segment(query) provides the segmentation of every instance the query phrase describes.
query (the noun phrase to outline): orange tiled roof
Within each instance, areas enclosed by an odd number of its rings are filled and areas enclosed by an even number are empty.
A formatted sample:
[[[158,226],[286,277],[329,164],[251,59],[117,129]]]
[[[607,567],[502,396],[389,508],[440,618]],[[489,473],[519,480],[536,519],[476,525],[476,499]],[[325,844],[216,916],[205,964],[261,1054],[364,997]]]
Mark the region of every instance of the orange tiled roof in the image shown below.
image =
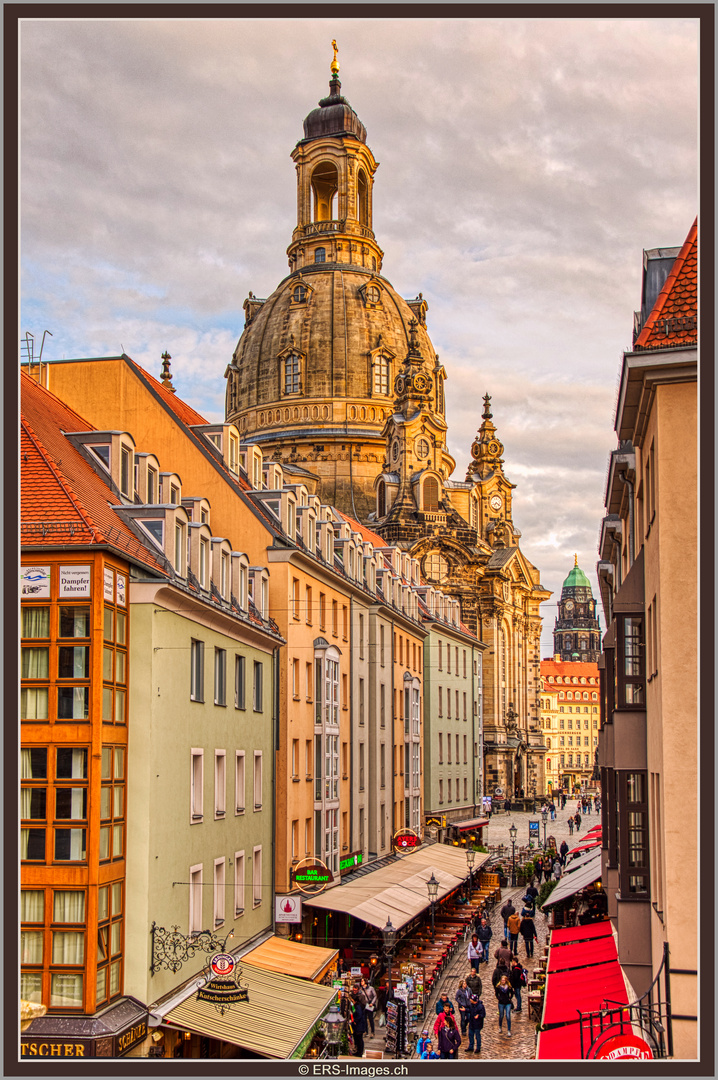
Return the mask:
[[[93,426],[25,373],[21,372],[21,543],[30,546],[55,546],[59,544],[86,547],[92,544],[108,544],[130,560],[135,559],[163,574],[162,566],[150,548],[139,540],[112,508],[119,500],[108,486],[62,432],[93,430]]]
[[[634,345],[634,350],[662,348],[697,344],[697,223],[696,219],[647,320]]]
[[[369,542],[376,548],[383,548],[388,546],[386,540],[375,533],[355,519],[339,510],[337,511],[339,514],[347,523],[349,523],[354,531],[359,533],[365,541]]]
[[[598,664],[594,662],[568,661],[557,661],[553,659],[542,659],[540,663],[540,674],[543,678],[560,676],[564,679],[575,676],[578,678],[585,677],[599,678]]]

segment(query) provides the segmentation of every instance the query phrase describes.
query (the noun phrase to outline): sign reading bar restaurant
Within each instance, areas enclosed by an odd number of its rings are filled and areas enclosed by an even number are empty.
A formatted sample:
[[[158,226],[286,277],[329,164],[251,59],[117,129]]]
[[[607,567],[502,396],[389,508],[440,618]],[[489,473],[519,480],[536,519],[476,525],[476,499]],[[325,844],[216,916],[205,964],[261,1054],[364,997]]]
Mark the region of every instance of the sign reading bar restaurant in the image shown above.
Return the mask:
[[[323,861],[315,859],[306,859],[293,868],[291,876],[302,892],[311,895],[315,895],[322,891],[327,885],[332,883],[334,879],[332,872]]]
[[[412,850],[420,845],[421,841],[417,833],[409,829],[405,829],[396,833],[393,838],[393,844],[396,851],[400,852]]]
[[[340,874],[344,874],[348,873],[362,865],[363,861],[363,852],[357,851],[341,859],[339,863]]]

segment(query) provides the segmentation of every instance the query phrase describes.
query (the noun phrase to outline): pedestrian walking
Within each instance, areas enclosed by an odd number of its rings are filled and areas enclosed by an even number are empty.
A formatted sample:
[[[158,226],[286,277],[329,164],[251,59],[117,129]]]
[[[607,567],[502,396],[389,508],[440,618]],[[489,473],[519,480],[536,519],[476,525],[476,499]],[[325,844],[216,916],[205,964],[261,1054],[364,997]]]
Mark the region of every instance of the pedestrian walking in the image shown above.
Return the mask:
[[[429,1037],[429,1033],[428,1029],[424,1029],[421,1033],[416,1046],[416,1053],[420,1058],[423,1054],[427,1043],[431,1041]]]
[[[357,992],[353,990],[352,994],[351,1011],[351,1029],[354,1041],[356,1053],[358,1057],[364,1057],[364,1035],[367,1030],[366,1012]]]
[[[535,907],[536,900],[539,890],[532,884],[527,888],[525,898],[526,904]]]
[[[436,1003],[436,1013],[439,1015],[444,1012],[453,1014],[455,1011],[453,1004],[445,992],[440,995],[440,996]]]
[[[553,880],[558,881],[561,875],[561,863],[557,857],[553,865]]]
[[[366,1001],[365,1008],[368,1028],[371,1032],[373,1038],[375,1034],[375,1012],[378,1002],[377,994],[374,988],[366,979],[362,979],[362,988]]]
[[[461,1035],[465,1037],[469,1016],[468,1010],[469,1006],[470,991],[467,986],[465,979],[460,979],[456,993],[456,1002],[460,1024]]]
[[[573,836],[574,824],[575,824],[573,816],[568,817],[568,822],[569,834]]]
[[[481,1049],[481,1032],[483,1028],[486,1011],[484,1004],[477,995],[471,995],[469,1002],[468,1043],[467,1053],[480,1053]]]
[[[576,828],[577,833],[580,829],[581,821],[581,816],[578,812],[574,815],[574,819],[576,827]]]
[[[458,1051],[461,1044],[461,1036],[454,1018],[451,1014],[444,1013],[445,1019],[438,1033],[438,1045],[441,1059],[458,1059]]]
[[[534,868],[538,884],[540,885],[541,883],[544,866],[543,859],[539,857],[534,860]]]
[[[586,800],[586,801],[584,809],[586,814],[590,815],[591,813],[591,802],[590,798]]]
[[[507,974],[503,974],[495,990],[495,994],[497,999],[499,1012],[498,1015],[498,1023],[499,1031],[502,1031],[502,1027],[503,1019],[506,1018],[507,1030],[507,1035],[511,1037],[511,1015],[513,999],[515,993]]]
[[[535,924],[533,916],[526,915],[522,918],[520,928],[520,933],[523,938],[527,957],[533,957],[534,951],[534,941],[538,941]]]
[[[518,948],[518,940],[521,918],[519,914],[515,912],[509,916],[507,924],[509,932],[509,948],[511,953],[517,956]]]
[[[473,971],[478,971],[480,962],[484,957],[484,950],[483,945],[479,940],[478,933],[474,933],[470,941],[467,952],[467,956]],[[484,917],[481,922],[488,924]]]
[[[516,996],[516,1012],[522,1011],[522,1005],[521,992],[522,986],[526,985],[528,980],[525,970],[518,960],[518,956],[514,958],[509,976],[509,980]]]
[[[494,951],[494,959],[496,959],[498,963],[504,963],[507,968],[510,964],[512,955],[512,951],[509,947],[507,939],[502,939],[501,945]]]
[[[483,962],[489,963],[489,945],[493,932],[486,918],[482,918],[480,924],[474,937],[478,939],[483,951]],[[471,964],[478,971],[478,965]],[[472,944],[474,939],[472,936]]]
[[[504,936],[508,937],[507,923],[510,916],[515,913],[515,908],[510,898],[503,906],[500,912],[504,925]]]
[[[503,959],[497,961],[496,967],[492,973],[491,982],[492,980],[492,986],[495,990],[501,979],[504,975],[508,976],[510,969],[509,964]]]
[[[431,1040],[427,1040],[422,1051],[419,1056],[424,1060],[438,1060],[441,1056],[433,1049],[433,1044]]]
[[[569,849],[568,845],[565,839],[561,842],[560,849],[560,858],[562,866],[564,866],[566,862],[566,857],[568,853]]]

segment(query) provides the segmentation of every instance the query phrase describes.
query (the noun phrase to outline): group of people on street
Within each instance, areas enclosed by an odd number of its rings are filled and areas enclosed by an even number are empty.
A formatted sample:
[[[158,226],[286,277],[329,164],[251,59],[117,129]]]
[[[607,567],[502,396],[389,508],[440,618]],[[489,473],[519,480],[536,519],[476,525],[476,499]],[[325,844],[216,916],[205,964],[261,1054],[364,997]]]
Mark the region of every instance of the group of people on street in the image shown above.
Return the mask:
[[[364,1053],[364,1037],[370,1028],[372,1038],[375,1033],[375,1026],[374,1015],[378,1001],[377,993],[373,985],[367,979],[362,978],[359,984],[352,989],[346,999],[342,999],[343,1013],[345,1008],[350,1030],[354,1043],[357,1056],[363,1057]]]

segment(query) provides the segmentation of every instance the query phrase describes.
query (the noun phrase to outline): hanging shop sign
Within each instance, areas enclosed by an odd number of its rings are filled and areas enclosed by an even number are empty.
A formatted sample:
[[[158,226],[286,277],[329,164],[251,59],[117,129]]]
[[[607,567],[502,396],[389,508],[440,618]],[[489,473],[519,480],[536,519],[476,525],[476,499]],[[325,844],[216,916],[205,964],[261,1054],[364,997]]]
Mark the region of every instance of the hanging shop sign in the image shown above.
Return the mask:
[[[325,887],[333,882],[334,878],[331,871],[323,861],[315,859],[304,859],[293,868],[291,876],[301,891],[307,895],[316,895],[323,891]]]
[[[113,604],[114,598],[115,578],[113,569],[105,567],[103,577],[103,599]]]
[[[227,953],[214,954],[210,959],[210,971],[213,977],[202,987],[198,991],[196,1000],[207,1002],[214,1005],[222,1016],[232,1004],[249,1001],[248,988],[241,986],[238,981],[241,971],[232,955]]]
[[[302,903],[301,898],[293,896],[275,896],[275,923],[301,923],[302,919]]]
[[[427,817],[425,821],[426,826],[435,826],[441,828],[446,826],[446,819],[443,815],[441,816],[435,816]]]
[[[653,1059],[653,1053],[648,1043],[642,1038],[631,1032],[625,1032],[611,1037],[602,1043],[594,1055],[594,1059],[602,1059],[614,1061],[619,1059],[648,1060]]]
[[[51,567],[47,565],[34,565],[30,566],[22,566],[20,574],[21,590],[21,597],[28,599],[50,598],[50,591]]]
[[[339,865],[340,875],[349,873],[363,864],[363,852],[357,851],[339,860]]]
[[[418,847],[422,841],[419,836],[414,830],[408,829],[403,829],[394,834],[393,841],[393,846],[397,852],[404,852],[412,850]]]
[[[531,821],[530,819],[528,823],[529,827],[529,840],[535,839],[539,839],[539,821]]]

